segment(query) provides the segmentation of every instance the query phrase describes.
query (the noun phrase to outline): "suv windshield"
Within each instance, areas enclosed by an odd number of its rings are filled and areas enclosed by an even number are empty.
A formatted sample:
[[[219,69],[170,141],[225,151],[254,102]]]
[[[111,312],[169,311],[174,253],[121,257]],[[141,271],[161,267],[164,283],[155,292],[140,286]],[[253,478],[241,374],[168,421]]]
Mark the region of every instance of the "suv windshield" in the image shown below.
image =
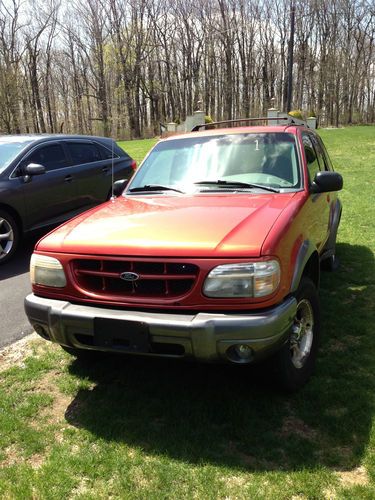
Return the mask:
[[[2,173],[6,168],[23,148],[27,146],[31,141],[13,142],[0,142],[0,173]]]
[[[281,133],[253,133],[190,137],[162,142],[158,143],[143,163],[127,190],[127,194],[141,191],[146,192],[148,187],[153,191],[173,188],[184,192],[223,191],[261,190],[261,187],[270,188],[274,191],[301,188],[301,180],[295,138],[292,134],[280,132]]]

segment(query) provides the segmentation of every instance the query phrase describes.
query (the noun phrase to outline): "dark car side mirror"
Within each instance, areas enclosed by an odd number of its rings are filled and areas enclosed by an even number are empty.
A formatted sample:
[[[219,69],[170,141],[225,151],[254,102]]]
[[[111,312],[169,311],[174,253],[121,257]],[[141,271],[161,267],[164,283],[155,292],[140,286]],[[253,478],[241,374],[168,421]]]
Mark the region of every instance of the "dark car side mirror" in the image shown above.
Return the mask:
[[[29,163],[24,169],[25,174],[28,175],[32,176],[35,175],[40,175],[45,173],[46,171],[46,169],[44,165],[33,163]]]
[[[30,182],[32,177],[36,175],[40,175],[45,174],[46,170],[46,169],[43,165],[34,163],[31,163],[24,167],[23,168],[23,179],[25,183],[29,183]]]
[[[318,193],[333,192],[341,190],[343,186],[343,178],[339,173],[331,171],[321,171],[316,174],[314,179],[310,188],[310,193]]]
[[[128,179],[120,179],[122,180],[117,180],[113,185],[113,195],[116,197],[120,196],[128,183]]]

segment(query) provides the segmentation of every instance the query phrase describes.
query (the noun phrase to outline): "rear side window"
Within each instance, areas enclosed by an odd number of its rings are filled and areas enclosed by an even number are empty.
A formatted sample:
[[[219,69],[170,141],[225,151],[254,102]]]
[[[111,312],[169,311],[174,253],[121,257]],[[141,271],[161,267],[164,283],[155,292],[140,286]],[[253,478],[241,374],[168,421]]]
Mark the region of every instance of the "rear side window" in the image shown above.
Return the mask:
[[[41,146],[29,156],[27,158],[26,164],[34,163],[42,165],[49,171],[59,169],[67,166],[67,160],[63,149],[60,144],[49,144],[51,145]]]
[[[103,159],[107,159],[118,158],[119,156],[114,151],[112,154],[112,151],[106,147],[100,144],[96,144],[96,145],[100,151],[102,158]]]
[[[334,169],[330,158],[323,142],[319,136],[317,139],[320,146],[322,150],[325,162],[326,168],[328,170],[333,171]]]
[[[71,142],[67,142],[66,145],[70,154],[72,161],[73,165],[77,165],[82,164],[95,162],[103,159],[100,152],[99,148],[95,144],[91,143],[87,143],[77,142],[78,143]]]
[[[319,142],[316,137],[317,136],[310,136],[310,137],[312,141],[317,155],[321,170],[328,170],[328,166],[325,159],[324,154]]]
[[[320,171],[319,164],[316,153],[310,138],[307,134],[303,134],[302,136],[304,149],[306,158],[309,175],[310,182],[312,182],[316,174],[316,173]]]

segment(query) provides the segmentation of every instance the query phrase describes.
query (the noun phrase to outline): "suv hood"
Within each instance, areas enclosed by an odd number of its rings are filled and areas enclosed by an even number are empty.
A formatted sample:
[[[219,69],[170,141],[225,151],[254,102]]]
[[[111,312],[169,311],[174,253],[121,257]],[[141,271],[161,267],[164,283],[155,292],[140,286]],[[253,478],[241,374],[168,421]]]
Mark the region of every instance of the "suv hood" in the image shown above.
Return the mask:
[[[37,250],[42,251],[97,255],[120,255],[166,257],[259,257],[262,245],[272,226],[296,193],[270,194],[216,194],[182,195],[129,195],[104,204],[80,215],[51,232],[38,243]]]

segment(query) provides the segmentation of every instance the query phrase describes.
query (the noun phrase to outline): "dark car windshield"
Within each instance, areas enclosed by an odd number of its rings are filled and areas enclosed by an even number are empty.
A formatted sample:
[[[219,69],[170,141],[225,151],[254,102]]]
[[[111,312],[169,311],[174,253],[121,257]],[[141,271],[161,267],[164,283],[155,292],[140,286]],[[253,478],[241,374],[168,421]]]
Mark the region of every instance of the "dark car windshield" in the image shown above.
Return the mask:
[[[4,142],[0,140],[0,173],[2,173],[6,168],[23,148],[25,148],[28,144],[32,142],[31,140],[27,141],[15,142]]]
[[[216,191],[220,190],[233,191],[259,190],[261,186],[283,191],[301,187],[301,179],[295,138],[294,134],[282,133],[254,133],[188,137],[180,139],[170,140],[157,144],[143,163],[127,190],[128,195],[133,190],[146,186],[164,186],[177,189],[186,192]]]

